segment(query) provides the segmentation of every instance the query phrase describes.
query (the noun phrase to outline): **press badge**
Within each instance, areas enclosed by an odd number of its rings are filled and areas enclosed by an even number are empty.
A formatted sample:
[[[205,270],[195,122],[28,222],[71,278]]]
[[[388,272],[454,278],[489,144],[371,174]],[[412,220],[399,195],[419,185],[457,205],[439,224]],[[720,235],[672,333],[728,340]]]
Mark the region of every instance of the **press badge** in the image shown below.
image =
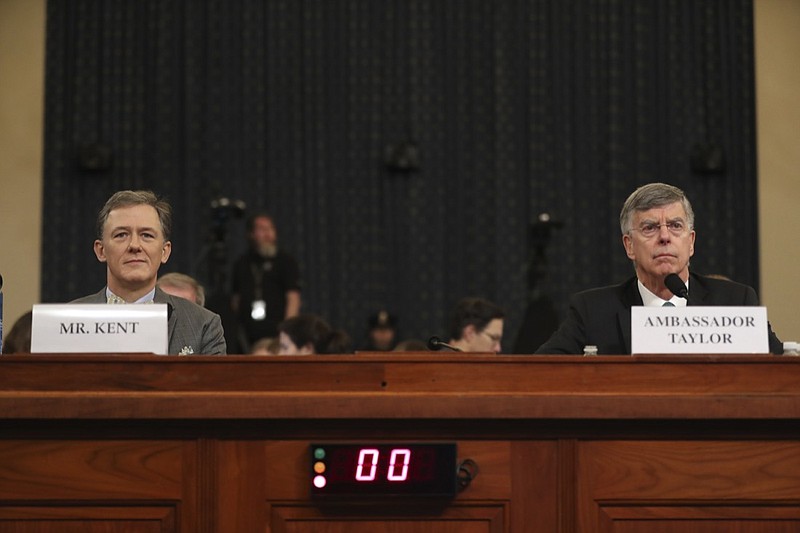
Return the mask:
[[[263,300],[257,300],[252,302],[251,311],[251,319],[259,321],[265,319],[266,315],[266,302]]]

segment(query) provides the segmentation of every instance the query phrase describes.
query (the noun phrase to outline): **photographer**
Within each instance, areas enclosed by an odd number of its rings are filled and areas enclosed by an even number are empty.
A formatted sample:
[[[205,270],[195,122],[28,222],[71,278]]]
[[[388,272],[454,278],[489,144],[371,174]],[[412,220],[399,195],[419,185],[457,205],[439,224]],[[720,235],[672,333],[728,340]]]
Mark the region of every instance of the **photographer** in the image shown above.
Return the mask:
[[[243,351],[247,352],[254,341],[265,337],[276,337],[278,333],[278,325],[284,320],[298,315],[301,304],[301,288],[298,263],[291,255],[278,248],[277,233],[272,217],[265,213],[258,213],[249,217],[246,224],[249,249],[234,263],[232,281],[232,308],[238,319],[239,325],[239,338]]]

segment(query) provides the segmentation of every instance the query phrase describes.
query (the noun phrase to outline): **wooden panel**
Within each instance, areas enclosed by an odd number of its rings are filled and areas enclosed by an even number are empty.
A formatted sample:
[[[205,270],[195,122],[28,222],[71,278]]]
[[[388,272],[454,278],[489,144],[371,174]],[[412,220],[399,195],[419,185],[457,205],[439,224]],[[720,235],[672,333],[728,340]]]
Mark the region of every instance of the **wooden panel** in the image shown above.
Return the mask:
[[[379,356],[239,357],[203,357],[171,358],[139,356],[5,356],[0,359],[0,410],[6,418],[74,419],[195,419],[214,418],[237,419],[440,419],[599,419],[677,418],[692,419],[800,419],[800,380],[795,379],[800,358],[781,357],[683,356],[673,358],[516,356],[383,355]]]
[[[49,533],[53,531],[178,531],[182,533],[349,532],[540,532],[775,532],[800,531],[800,401],[799,358],[748,357],[604,358],[362,355],[295,358],[96,356],[7,356],[0,358],[0,516],[0,532]],[[322,505],[309,500],[309,442],[348,440],[391,441],[457,441],[459,458],[475,460],[481,470],[471,485],[449,502],[399,501]]]
[[[102,355],[38,355],[4,356],[0,365],[5,374],[0,376],[0,390],[38,390],[71,392],[76,390],[109,392],[116,391],[217,391],[221,390],[244,391],[295,391],[298,383],[304,383],[303,390],[314,391],[330,391],[342,388],[367,391],[380,389],[385,376],[385,362],[378,360],[371,362],[360,357],[355,365],[352,356],[348,365],[348,356],[299,358],[293,356],[269,357],[237,356],[215,357],[201,356],[185,358],[165,358],[158,356],[122,354],[114,356]],[[50,373],[55,366],[68,371],[49,374],[47,380],[42,380],[42,373]],[[142,372],[144,366],[159,366],[160,371],[156,373]]]
[[[214,532],[220,533],[263,532],[267,521],[266,488],[270,475],[264,475],[267,468],[263,442],[246,440],[242,441],[225,440],[217,442],[216,461],[219,467],[218,476],[217,501],[213,504],[218,510]],[[279,466],[286,460],[279,455],[271,455],[269,459],[277,461]],[[300,466],[296,464],[296,469],[293,473],[295,479],[302,478]],[[274,470],[276,465],[270,465],[270,471]]]
[[[172,533],[177,531],[175,509],[171,507],[138,506],[110,507],[83,506],[79,508],[73,507],[58,507],[42,505],[30,507],[0,507],[0,532],[9,533]]]
[[[219,486],[219,468],[217,450],[217,443],[214,439],[200,438],[197,442],[196,466],[193,470],[196,474],[196,492],[197,502],[193,516],[196,520],[192,528],[186,530],[201,533],[215,533],[215,526],[220,510],[217,498]]]
[[[180,499],[183,491],[183,443],[171,441],[114,441],[0,440],[0,500],[87,499],[108,501],[122,499]]]
[[[271,533],[503,533],[505,509],[504,505],[470,505],[454,504],[442,509],[426,512],[419,506],[409,508],[402,505],[389,506],[381,508],[361,509],[354,507],[342,509],[327,513],[315,507],[301,506],[273,506],[267,531]]]
[[[798,512],[787,512],[786,505],[800,505],[800,443],[784,441],[769,442],[765,441],[604,441],[579,443],[577,472],[578,486],[578,515],[580,531],[657,531],[698,531],[730,531],[729,523],[747,520],[764,525],[763,531],[782,531],[786,524],[798,525]],[[697,522],[699,529],[686,529],[689,522]]]
[[[605,516],[602,520],[607,526],[606,530],[617,533],[795,533],[800,530],[800,511],[797,507],[748,505],[737,507],[696,506],[692,507],[682,506],[660,507],[655,506],[629,507],[604,506],[602,511]]]
[[[559,444],[555,441],[536,441],[534,442],[513,442],[510,465],[512,480],[511,500],[509,506],[509,530],[515,533],[556,532],[573,531],[560,525],[565,514],[574,512],[574,498],[568,502],[563,501],[562,488],[571,491],[574,484],[574,477],[567,477],[568,483],[562,487],[562,475],[559,457]]]
[[[683,499],[728,500],[800,500],[800,443],[794,442],[741,441],[737,442],[712,441],[602,441],[580,443],[578,455],[579,479],[586,480],[585,488],[593,498],[607,501],[625,499],[658,501]]]

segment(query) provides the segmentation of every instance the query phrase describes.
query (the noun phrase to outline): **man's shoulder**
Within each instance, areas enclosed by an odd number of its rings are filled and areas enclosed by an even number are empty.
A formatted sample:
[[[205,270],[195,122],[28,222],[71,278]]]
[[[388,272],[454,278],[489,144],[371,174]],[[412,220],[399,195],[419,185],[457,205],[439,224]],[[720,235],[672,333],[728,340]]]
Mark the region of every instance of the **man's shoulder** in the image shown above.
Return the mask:
[[[75,299],[68,303],[75,303],[79,304],[88,303],[106,303],[105,287],[98,292]]]
[[[689,288],[690,294],[693,290],[697,293],[698,287],[712,299],[717,299],[721,296],[731,298],[737,301],[742,298],[750,300],[757,299],[755,289],[748,285],[725,278],[717,276],[708,276],[694,273],[691,273]]]
[[[750,287],[748,285],[737,282],[725,277],[710,275],[704,275],[693,272],[690,275],[690,290],[692,283],[697,283],[705,287],[724,290],[727,289],[739,290]]]
[[[618,284],[595,287],[581,291],[575,294],[576,298],[591,300],[600,300],[614,297],[618,297],[624,294],[630,290],[632,285],[636,285],[636,277],[632,277]]]
[[[219,315],[206,308],[186,299],[168,294],[156,289],[159,293],[156,299],[157,302],[163,302],[172,306],[172,312],[177,313],[177,317],[190,317],[199,319],[210,320]]]
[[[204,307],[183,298],[177,297],[171,297],[171,303],[175,309],[184,314],[189,314],[211,318],[219,315]]]

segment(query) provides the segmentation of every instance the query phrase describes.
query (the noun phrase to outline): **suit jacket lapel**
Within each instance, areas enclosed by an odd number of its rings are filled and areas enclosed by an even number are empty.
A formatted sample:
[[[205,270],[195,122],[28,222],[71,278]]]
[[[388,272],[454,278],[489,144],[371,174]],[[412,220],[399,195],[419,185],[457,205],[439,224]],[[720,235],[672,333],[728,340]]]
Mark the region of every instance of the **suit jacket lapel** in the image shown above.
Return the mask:
[[[618,310],[618,322],[623,339],[623,343],[627,354],[631,353],[631,307],[636,305],[639,306],[644,305],[638,289],[637,278],[634,277],[622,286],[621,300],[624,307]]]
[[[175,315],[174,308],[168,295],[156,286],[153,302],[158,303],[165,303],[168,307],[168,347],[173,347],[173,337],[175,333],[175,325],[177,318]]]
[[[91,303],[107,303],[108,297],[107,299],[106,292],[106,287],[103,288],[103,289],[91,296]]]
[[[704,305],[708,296],[708,290],[696,275],[690,273],[689,294],[689,300],[686,305],[694,305],[692,306]]]

